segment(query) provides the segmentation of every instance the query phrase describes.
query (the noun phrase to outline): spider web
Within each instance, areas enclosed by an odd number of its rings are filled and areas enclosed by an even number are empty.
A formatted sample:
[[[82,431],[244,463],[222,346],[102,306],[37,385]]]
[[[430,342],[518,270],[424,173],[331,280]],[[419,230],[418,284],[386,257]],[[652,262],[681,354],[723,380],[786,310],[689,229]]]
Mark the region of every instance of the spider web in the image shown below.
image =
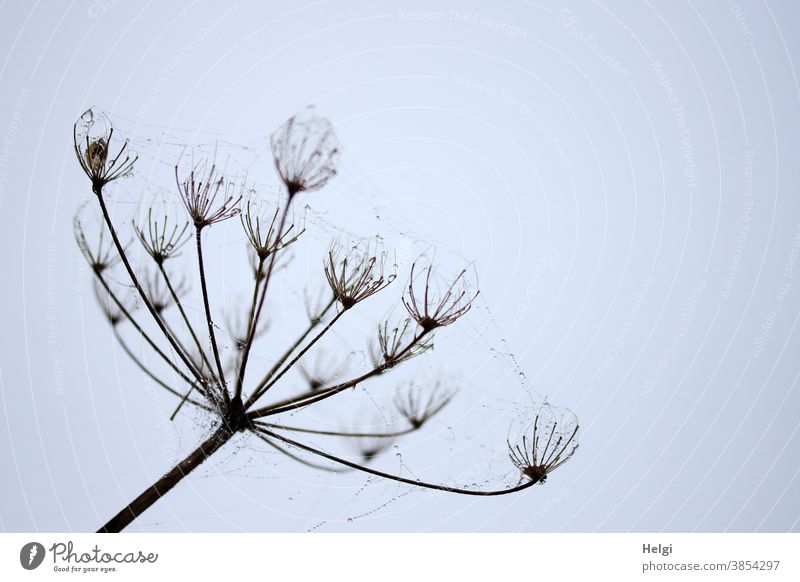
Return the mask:
[[[387,374],[312,408],[282,415],[279,422],[329,430],[383,430],[403,427],[394,407],[394,388],[410,381],[425,385],[449,381],[459,392],[452,402],[423,429],[397,441],[369,464],[401,476],[469,488],[496,488],[517,485],[520,475],[508,461],[507,440],[510,425],[527,420],[544,398],[531,386],[496,322],[491,307],[479,296],[470,313],[450,327],[436,331],[433,350]],[[349,156],[345,147],[336,178],[321,191],[301,195],[289,218],[304,235],[286,251],[290,260],[280,265],[267,304],[269,326],[254,346],[247,374],[254,376],[270,367],[307,322],[308,298],[326,295],[321,263],[332,240],[348,244],[373,236],[388,250],[399,278],[387,289],[359,306],[299,363],[311,369],[336,361],[336,370],[326,380],[332,383],[368,370],[371,362],[367,348],[382,320],[398,322],[407,315],[400,300],[411,264],[421,256],[431,258],[447,273],[455,274],[470,262],[448,241],[420,229],[413,210],[383,196],[380,184],[359,168],[357,154]],[[178,225],[187,219],[179,194],[175,174],[184,177],[202,161],[215,164],[222,174],[246,185],[248,199],[268,208],[284,203],[284,192],[275,175],[269,143],[269,131],[209,132],[149,125],[112,114],[116,135],[123,136],[139,157],[134,173],[113,183],[108,194],[113,219],[123,232],[137,266],[147,260],[129,225],[146,220],[148,209]],[[307,516],[297,518],[300,529],[339,529],[349,522],[374,516],[398,502],[407,509],[425,501],[432,494],[407,485],[357,473],[331,474],[304,467],[254,437],[239,439],[201,467],[200,477],[221,476],[228,482],[269,480],[274,503],[302,500]],[[238,218],[208,228],[203,236],[215,324],[225,362],[236,361],[235,337],[224,323],[247,305],[253,288],[247,255],[247,239]],[[169,270],[184,274],[192,288],[184,304],[197,330],[205,319],[194,270],[195,252],[188,243],[181,256],[169,262]],[[178,417],[176,434],[208,435],[215,424],[208,414],[186,406]],[[357,448],[332,437],[301,435],[321,449],[359,462]],[[293,371],[268,394],[278,400],[297,393],[307,379]],[[81,209],[81,221],[89,231],[102,228],[93,204]],[[125,273],[116,268],[111,279],[118,288],[131,290]],[[300,458],[322,465],[333,466],[323,459],[285,447]],[[145,360],[167,378],[176,380],[151,354]],[[192,436],[175,439],[174,456],[177,462],[186,452],[179,450]],[[176,403],[164,394],[165,410]],[[146,352],[140,341],[137,354]]]

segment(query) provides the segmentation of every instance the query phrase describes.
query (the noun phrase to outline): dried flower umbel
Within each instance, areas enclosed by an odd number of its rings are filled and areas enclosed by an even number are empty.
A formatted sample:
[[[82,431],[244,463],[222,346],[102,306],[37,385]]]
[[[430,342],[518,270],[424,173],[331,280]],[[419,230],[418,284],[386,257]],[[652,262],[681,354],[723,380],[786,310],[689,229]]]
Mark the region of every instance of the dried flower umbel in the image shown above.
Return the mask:
[[[546,482],[547,475],[571,458],[577,448],[578,420],[571,411],[554,407],[545,402],[540,408],[530,429],[526,430],[515,444],[508,440],[509,454],[512,463],[521,471],[523,478],[532,482]]]
[[[347,249],[338,243],[333,244],[324,263],[324,269],[327,280],[334,295],[344,310],[350,309],[358,303],[374,295],[384,289],[395,280],[397,274],[393,271],[386,273],[387,254],[373,241],[367,241]]]
[[[312,106],[286,121],[271,137],[271,141],[274,164],[291,197],[300,192],[317,190],[325,186],[329,180],[335,176],[339,150],[339,146],[331,124],[328,120],[317,115]]]
[[[451,282],[440,289],[434,288],[433,271],[432,264],[423,269],[421,274],[417,269],[419,265],[415,263],[412,267],[403,303],[411,316],[426,333],[440,327],[448,326],[467,313],[470,309],[479,292],[471,290],[467,278],[467,269],[462,270]]]
[[[268,220],[254,208],[253,200],[248,200],[244,211],[240,216],[244,230],[260,264],[264,263],[269,256],[287,247],[299,239],[304,232],[305,228],[297,229],[293,223],[285,227],[280,232],[276,229],[280,208],[276,208]]]
[[[437,382],[431,391],[414,384],[396,394],[395,402],[397,409],[413,428],[417,429],[422,427],[426,422],[445,407],[455,395],[455,391],[443,389],[441,384]]]
[[[184,204],[189,215],[198,230],[236,216],[242,211],[238,206],[243,197],[244,185],[225,179],[217,170],[215,164],[204,161],[193,168],[185,179],[181,180],[179,173],[179,166],[175,166],[176,181]]]
[[[153,217],[153,209],[149,208],[147,218],[147,224],[144,228],[134,224],[134,230],[144,249],[159,266],[167,260],[179,256],[181,248],[190,240],[189,223],[169,225],[169,220],[166,215],[160,220]]]
[[[400,324],[391,328],[388,321],[379,326],[377,337],[377,349],[374,344],[370,344],[370,355],[375,366],[385,366],[389,368],[422,354],[433,347],[432,336],[423,337],[417,341],[412,341],[416,333],[415,322],[411,319],[406,319]],[[406,349],[407,345],[411,345],[411,349]]]
[[[76,220],[76,240],[91,269],[101,309],[123,351],[148,378],[177,399],[171,419],[187,407],[212,418],[214,430],[199,446],[100,528],[102,532],[119,532],[237,434],[250,434],[289,458],[314,469],[332,471],[355,470],[418,487],[475,496],[503,495],[520,491],[540,481],[573,454],[577,435],[577,421],[573,432],[566,413],[552,420],[546,407],[541,408],[531,431],[510,447],[511,460],[525,478],[520,483],[487,490],[454,487],[402,476],[371,466],[398,438],[422,428],[450,402],[455,391],[418,382],[398,392],[394,404],[404,420],[402,427],[364,430],[331,430],[303,424],[304,410],[359,387],[367,389],[371,380],[431,350],[433,329],[452,324],[468,312],[477,294],[463,272],[440,288],[431,268],[414,265],[402,301],[410,316],[398,325],[382,324],[374,341],[367,369],[350,375],[343,357],[324,358],[331,330],[359,305],[389,287],[397,272],[377,237],[354,245],[332,244],[320,269],[330,289],[308,304],[308,323],[288,345],[250,367],[250,378],[246,374],[255,339],[267,332],[270,283],[282,272],[286,247],[296,242],[303,230],[288,222],[298,193],[319,190],[335,175],[338,146],[330,123],[309,109],[285,122],[271,137],[272,153],[285,198],[266,212],[256,211],[258,193],[251,190],[241,221],[253,265],[252,291],[236,313],[227,315],[231,333],[226,343],[218,341],[213,302],[208,290],[203,242],[220,222],[238,215],[245,190],[243,182],[224,178],[212,161],[198,163],[183,180],[176,165],[177,192],[188,215],[188,225],[156,217],[148,210],[146,224],[133,226],[149,267],[135,264],[108,209],[105,196],[108,186],[131,170],[136,158],[125,155],[127,144],[113,155],[109,152],[113,131],[110,125],[99,134],[84,115],[75,125],[75,150],[79,164],[88,177],[104,222],[97,241],[89,242],[80,221]],[[353,444],[359,462],[330,453],[304,440],[311,437],[343,439]],[[181,263],[188,262],[198,280],[202,306],[189,310],[186,278],[174,274]],[[297,380],[295,370],[305,381],[286,397],[270,399],[272,386]],[[129,343],[131,335],[140,337],[152,358],[145,358]],[[151,364],[153,358],[169,371],[167,376]],[[187,244],[194,226],[194,250]],[[135,292],[140,310],[128,295]],[[284,422],[291,414],[292,424]]]
[[[99,274],[109,269],[120,262],[119,256],[116,252],[113,242],[108,240],[107,228],[101,226],[97,242],[93,245],[89,245],[84,227],[80,220],[79,215],[76,215],[73,221],[73,226],[75,238],[79,249],[89,265],[94,272]]]
[[[83,113],[74,126],[73,135],[73,142],[76,155],[81,167],[90,180],[95,193],[109,183],[130,173],[138,157],[129,151],[126,139],[116,152],[112,151],[114,130],[106,116],[90,109]]]

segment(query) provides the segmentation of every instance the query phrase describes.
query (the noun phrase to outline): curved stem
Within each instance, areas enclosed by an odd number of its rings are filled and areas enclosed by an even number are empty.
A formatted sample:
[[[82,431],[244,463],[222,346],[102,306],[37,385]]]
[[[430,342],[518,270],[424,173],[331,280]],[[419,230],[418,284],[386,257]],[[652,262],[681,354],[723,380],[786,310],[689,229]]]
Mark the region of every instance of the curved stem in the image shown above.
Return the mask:
[[[363,438],[392,438],[409,434],[418,429],[413,427],[398,431],[381,433],[359,432],[331,431],[319,430],[276,424],[255,421],[256,425],[270,429],[287,430],[287,431],[318,435]]]
[[[387,479],[424,488],[465,495],[478,496],[498,496],[517,492],[528,488],[536,484],[539,480],[532,480],[508,489],[485,491],[470,490],[401,477],[349,461],[272,432],[264,430],[264,434],[311,453],[352,468]]]
[[[299,463],[314,469],[335,473],[342,473],[347,471],[349,469],[339,469],[313,463],[304,459],[299,456],[292,453],[268,439],[258,431],[254,430],[252,433],[260,439],[284,455]]]

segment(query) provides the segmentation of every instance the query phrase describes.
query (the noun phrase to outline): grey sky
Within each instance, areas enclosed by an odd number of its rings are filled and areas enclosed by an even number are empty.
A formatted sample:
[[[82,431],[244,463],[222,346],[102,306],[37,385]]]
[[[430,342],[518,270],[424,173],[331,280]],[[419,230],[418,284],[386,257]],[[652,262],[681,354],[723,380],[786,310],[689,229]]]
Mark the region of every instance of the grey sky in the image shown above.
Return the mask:
[[[800,227],[798,152],[800,89],[795,68],[800,39],[791,33],[800,16],[796,3],[681,2],[536,4],[527,2],[351,3],[175,3],[96,2],[4,3],[0,8],[0,298],[0,420],[0,530],[94,530],[197,443],[203,422],[188,415],[176,424],[166,422],[175,401],[156,392],[117,347],[94,303],[89,276],[73,240],[72,216],[90,193],[71,152],[71,123],[91,104],[111,113],[143,155],[137,177],[120,186],[115,211],[132,214],[170,188],[169,169],[186,144],[218,151],[262,183],[275,182],[265,137],[291,114],[311,103],[332,120],[346,152],[341,174],[325,191],[307,195],[309,237],[276,295],[282,307],[272,318],[278,339],[302,321],[301,283],[321,280],[321,256],[335,225],[361,237],[382,233],[402,264],[432,244],[445,267],[457,270],[462,259],[473,263],[483,294],[467,321],[441,333],[434,358],[408,373],[430,380],[443,368],[463,385],[451,409],[381,462],[381,467],[466,484],[501,479],[511,469],[503,451],[509,421],[542,395],[575,411],[582,424],[581,449],[545,483],[519,495],[487,500],[428,494],[354,475],[327,476],[252,450],[254,442],[228,448],[140,518],[130,530],[165,531],[570,531],[797,531],[800,524],[798,347]],[[220,308],[235,306],[247,292],[241,232],[234,222],[213,231],[212,256],[219,266],[211,290]],[[355,352],[401,291],[399,280],[392,292],[338,332],[342,345]],[[336,423],[374,405],[366,391],[316,422]]]

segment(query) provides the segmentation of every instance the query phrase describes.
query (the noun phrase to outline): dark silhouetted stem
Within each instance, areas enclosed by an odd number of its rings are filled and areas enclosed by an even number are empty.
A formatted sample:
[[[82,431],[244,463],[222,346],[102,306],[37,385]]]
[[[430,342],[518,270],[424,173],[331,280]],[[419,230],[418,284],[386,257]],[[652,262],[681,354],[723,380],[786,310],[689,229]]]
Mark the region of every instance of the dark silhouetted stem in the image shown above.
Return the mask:
[[[312,346],[327,333],[346,311],[340,311],[330,321],[287,365],[254,395],[254,401],[259,399],[264,394],[287,373]]]
[[[329,309],[333,306],[336,301],[334,296],[323,310],[319,317],[312,320],[310,324],[297,340],[292,344],[261,380],[251,396],[245,401],[245,408],[247,409],[260,398],[262,389],[278,371],[293,353],[302,343],[313,330],[319,325],[321,317],[325,315]]]
[[[204,364],[211,370],[212,368],[198,337],[186,314],[183,306],[172,284],[164,265],[160,262],[158,265],[163,278],[174,301],[182,317],[186,326],[190,333],[201,358]]]
[[[478,496],[498,496],[512,493],[526,489],[536,484],[540,480],[534,479],[507,489],[484,491],[459,488],[402,477],[367,467],[330,454],[299,442],[293,440],[270,431],[264,430],[263,434],[268,437],[274,438],[300,449],[348,467],[391,480],[424,488],[465,495]]]
[[[119,533],[163,496],[192,471],[226,443],[234,435],[228,426],[223,426],[204,442],[194,451],[147,489],[103,526],[96,533]]]
[[[235,392],[235,397],[240,399],[242,394],[245,372],[259,320],[264,304],[276,260],[277,252],[279,249],[280,234],[283,230],[290,209],[292,196],[290,196],[281,217],[277,231],[278,237],[275,243],[275,247],[272,251],[266,273],[265,274],[263,290],[254,316],[252,319],[246,343],[242,352],[242,359],[239,367]],[[255,287],[258,288],[258,280]]]
[[[119,239],[104,200],[101,188],[96,188],[95,193],[97,196],[105,222],[111,234],[116,248],[130,278],[143,302],[170,344],[188,368],[198,380],[202,380],[202,376],[195,368],[193,364],[183,352],[167,329],[164,323],[147,296],[138,279],[128,259],[124,248]]]
[[[229,400],[225,379],[218,348],[211,312],[206,280],[202,250],[202,228],[198,226],[196,229],[196,243],[198,262],[199,275],[209,336],[221,384],[223,398],[227,404]]]

